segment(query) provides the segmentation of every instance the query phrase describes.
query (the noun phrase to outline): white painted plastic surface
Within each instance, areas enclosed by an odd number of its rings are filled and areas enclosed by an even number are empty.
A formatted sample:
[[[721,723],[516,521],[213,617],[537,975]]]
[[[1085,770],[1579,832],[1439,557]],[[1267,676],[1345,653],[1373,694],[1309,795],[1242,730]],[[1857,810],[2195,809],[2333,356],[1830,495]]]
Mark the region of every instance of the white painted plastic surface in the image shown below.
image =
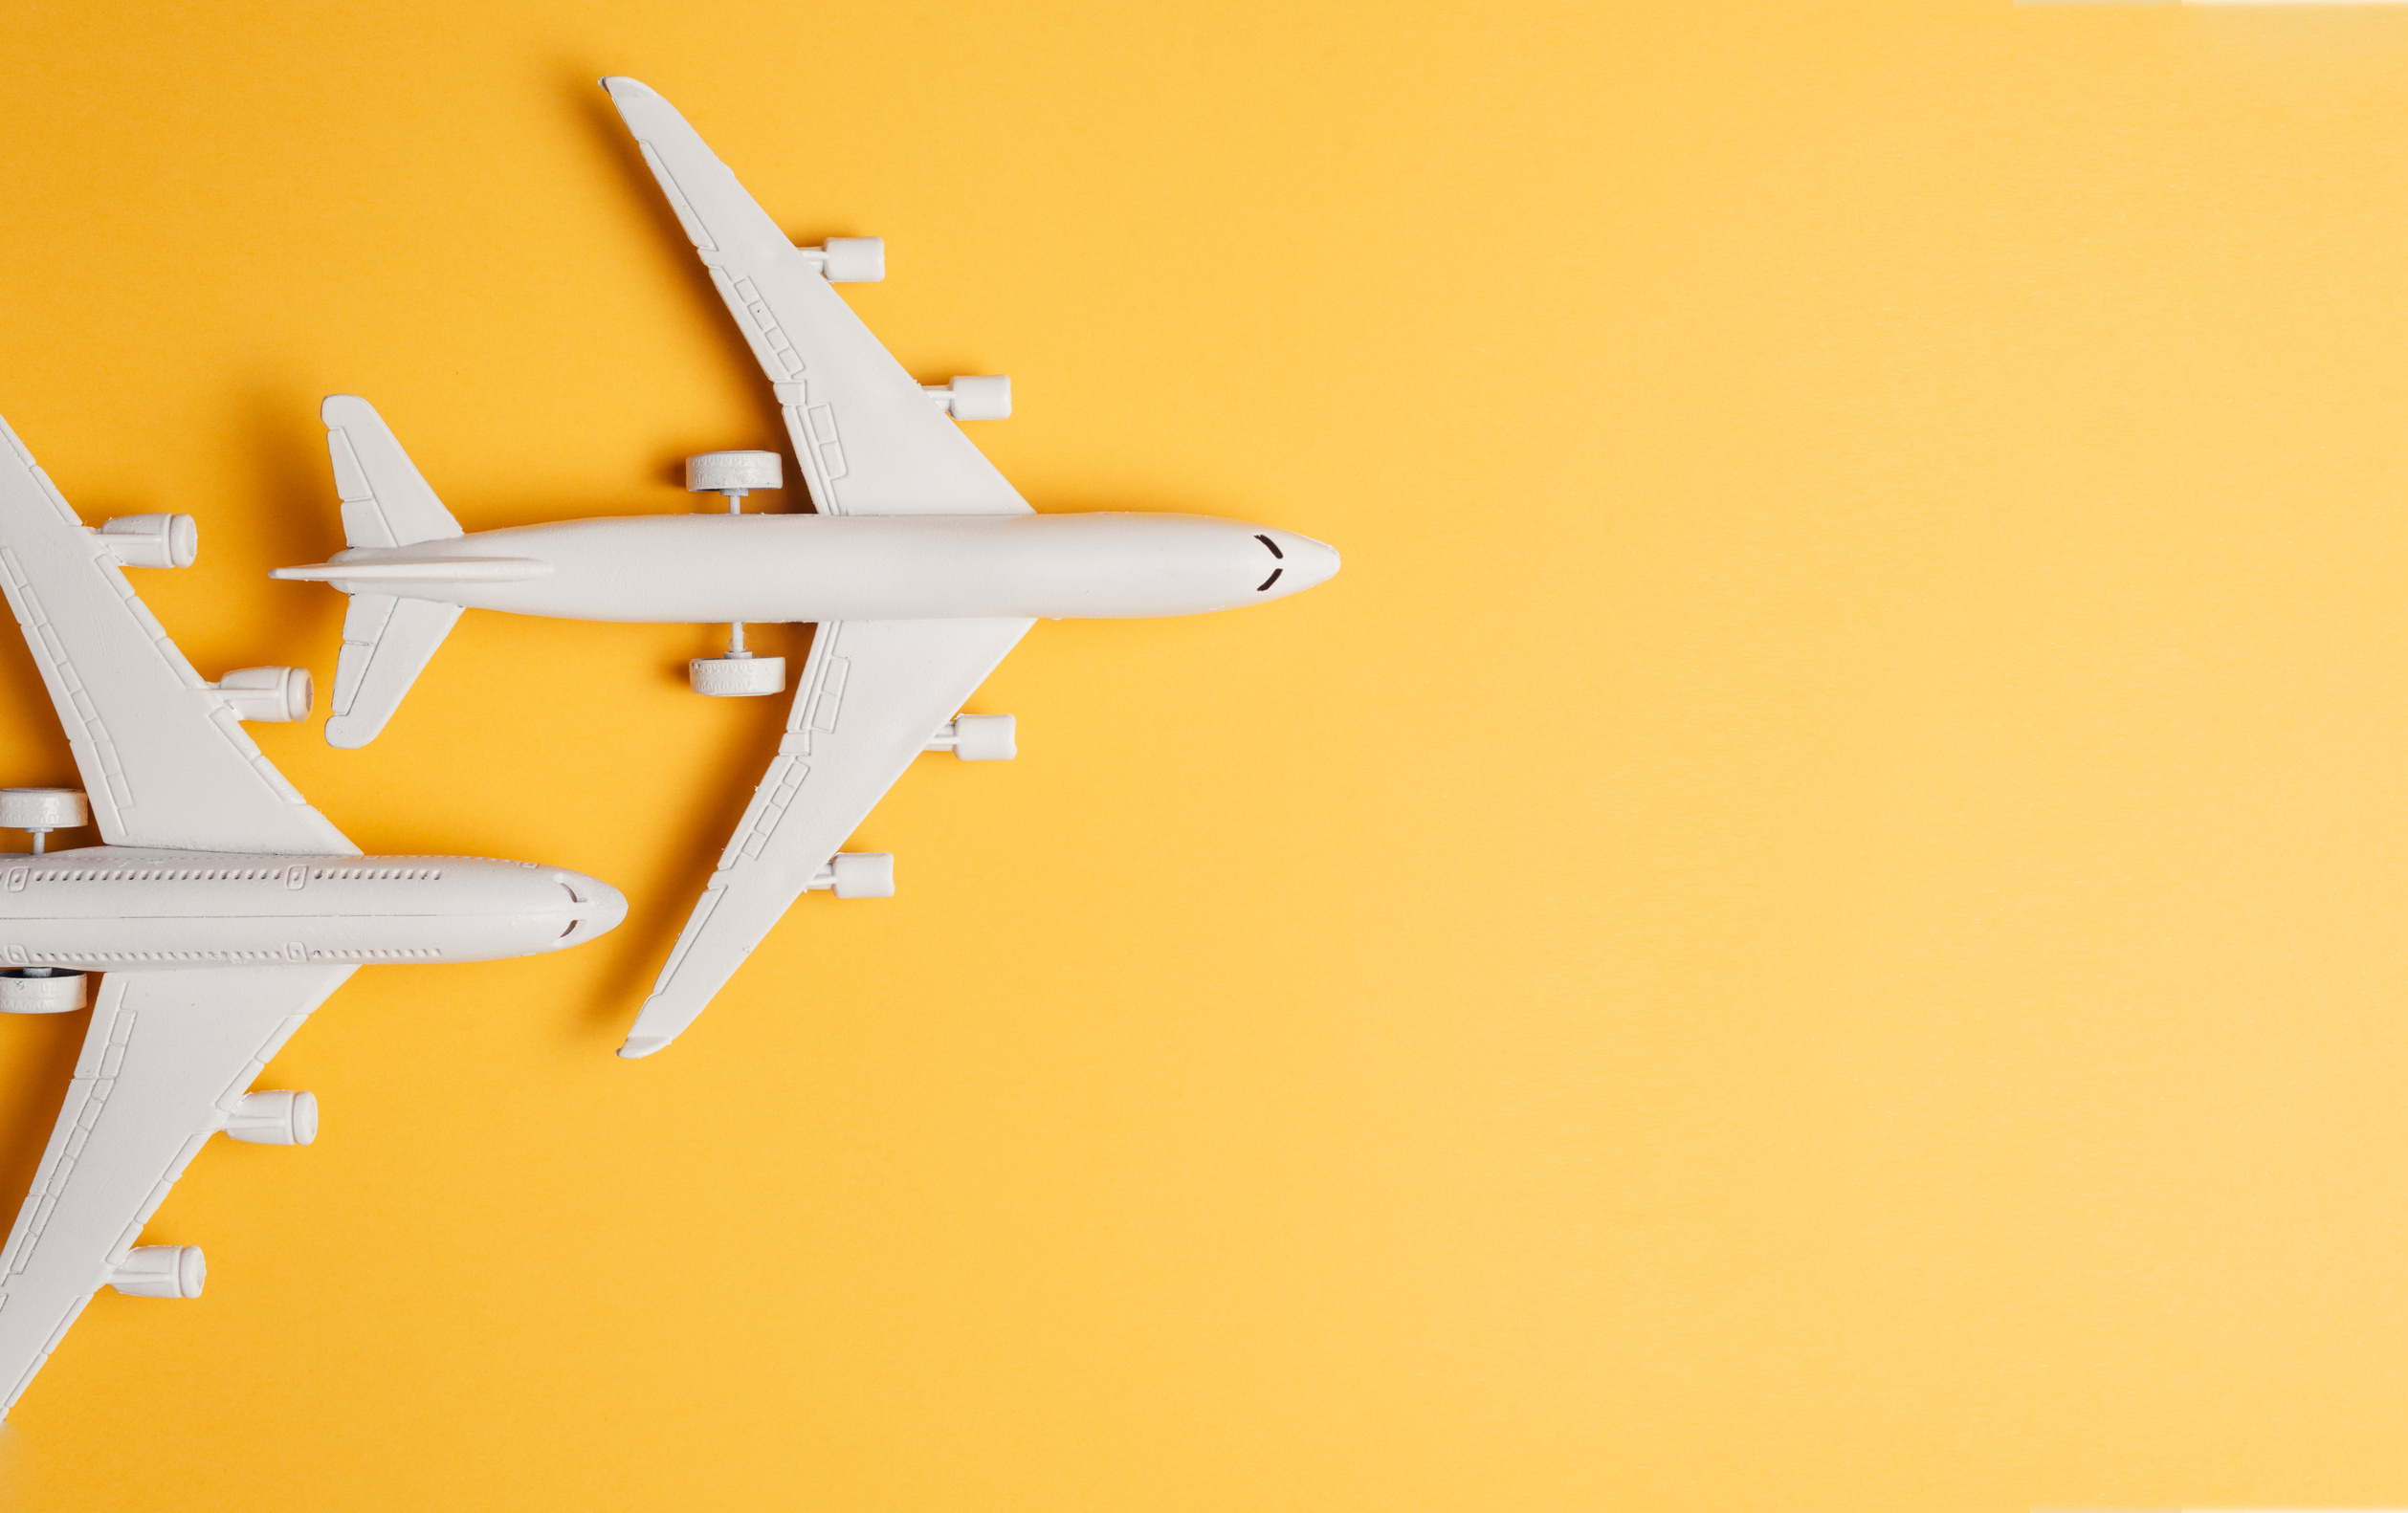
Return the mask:
[[[618,890],[584,873],[523,863],[455,856],[322,857],[282,852],[210,852],[93,846],[39,854],[0,855],[0,933],[25,967],[109,973],[111,979],[154,974],[174,975],[218,966],[297,967],[495,960],[546,954],[614,928],[627,907]]]
[[[383,731],[408,691],[463,611],[457,604],[365,591],[353,593],[346,612],[330,714],[323,731],[328,743],[340,748],[362,747]]]
[[[841,852],[832,857],[814,880],[813,887],[829,888],[838,899],[887,898],[895,894],[894,857],[891,853],[862,853]]]
[[[690,664],[690,685],[696,693],[718,697],[743,697],[769,695],[784,691],[786,685],[785,659],[778,656],[730,656],[693,659]]]
[[[686,459],[686,489],[698,493],[743,493],[755,490],[778,490],[784,487],[782,455],[773,451],[739,450],[696,454]]]
[[[241,720],[256,722],[290,722],[307,718],[314,701],[313,680],[306,669],[287,667],[267,667],[237,669],[224,675],[216,686],[226,703]]]
[[[958,422],[1007,419],[1011,412],[1010,381],[1007,375],[955,376],[945,387],[947,412]]]
[[[69,1012],[84,1008],[86,1001],[86,975],[80,972],[55,971],[39,976],[21,970],[0,971],[0,1014],[46,1014]]]
[[[206,1261],[200,1246],[144,1246],[131,1250],[111,1269],[107,1284],[122,1294],[139,1297],[189,1299],[201,1297],[206,1279]]]
[[[1337,573],[1338,554],[1306,536],[1247,522],[1182,514],[1096,513],[1010,516],[842,516],[814,514],[702,513],[599,517],[512,528],[395,552],[346,552],[343,561],[287,570],[386,595],[555,618],[669,624],[977,619],[1145,618],[1206,612],[1271,602],[1304,591]],[[539,564],[534,571],[441,573],[446,559],[473,569],[496,562]],[[407,561],[408,579],[368,581],[381,563]],[[931,423],[954,428],[922,401]]]
[[[820,250],[819,263],[823,276],[830,283],[881,282],[885,275],[883,240],[876,237],[829,238]]]
[[[306,1091],[271,1090],[246,1094],[237,1101],[227,1121],[226,1133],[236,1141],[267,1145],[306,1146],[315,1140],[318,1129],[318,1105],[314,1095]]]
[[[347,543],[350,548],[388,548],[459,537],[463,531],[419,473],[372,406],[355,395],[333,395],[321,402],[320,419],[328,430],[328,450]]]
[[[89,808],[85,794],[77,790],[51,788],[0,788],[0,828],[40,831],[77,827],[89,822]]]
[[[1010,714],[987,715],[961,714],[939,729],[925,749],[932,751],[948,751],[962,760],[1010,760],[1016,757],[1016,718]]]
[[[192,565],[197,557],[197,521],[189,515],[152,514],[110,518],[98,530],[121,566],[150,568],[181,568]]]
[[[113,552],[101,551],[11,431],[0,424],[0,582],[61,722],[103,844],[0,857],[0,1008],[59,1013],[97,984],[79,1055],[38,1169],[0,1254],[0,1413],[14,1404],[98,1287],[169,1298],[198,1295],[205,1273],[198,1249],[171,1244],[127,1251],[190,1160],[220,1129],[253,1140],[305,1142],[315,1131],[316,1105],[306,1094],[246,1093],[289,1037],[359,966],[498,959],[564,950],[617,925],[627,903],[608,884],[566,869],[451,856],[365,857],[269,763],[229,712],[290,718],[307,708],[307,675],[292,669],[244,669],[215,685],[203,680],[132,592]],[[58,828],[84,819],[84,799],[62,789],[0,791],[0,822]],[[355,541],[409,515],[365,497],[344,505]]]
[[[1010,760],[1016,757],[1016,718],[1011,715],[976,715],[964,714],[956,719],[957,742],[954,754],[961,760]]]

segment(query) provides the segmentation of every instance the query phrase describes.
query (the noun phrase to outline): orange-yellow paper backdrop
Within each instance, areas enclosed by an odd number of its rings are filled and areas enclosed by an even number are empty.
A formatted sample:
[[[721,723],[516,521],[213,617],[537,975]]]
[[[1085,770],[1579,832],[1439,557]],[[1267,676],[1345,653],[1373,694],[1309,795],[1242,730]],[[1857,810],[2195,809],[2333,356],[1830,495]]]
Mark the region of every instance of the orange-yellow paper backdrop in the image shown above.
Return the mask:
[[[173,508],[204,522],[201,565],[136,581],[202,669],[295,660],[331,676],[340,597],[263,576],[340,544],[315,406],[330,390],[370,395],[469,527],[685,508],[684,453],[784,444],[766,391],[592,78],[625,71],[668,94],[796,237],[884,234],[893,274],[847,296],[914,371],[1012,373],[1020,414],[973,434],[1039,509],[1194,510],[1270,521],[1338,543],[1345,573],[1298,600],[1206,619],[1042,625],[973,705],[1022,718],[1015,764],[919,763],[854,843],[901,856],[892,903],[804,902],[684,1041],[638,1064],[610,1056],[770,745],[781,703],[697,700],[681,672],[720,632],[469,616],[378,744],[339,754],[310,726],[257,729],[270,756],[368,850],[498,853],[593,870],[635,900],[616,935],[548,960],[364,972],[298,1035],[267,1081],[320,1094],[325,1134],[308,1151],[212,1145],[149,1230],[212,1258],[200,1303],[99,1299],[0,1434],[0,1502],[40,1513],[263,1506],[369,1510],[1980,1510],[2049,1505],[2408,1503],[2408,13],[1889,3],[512,3],[23,4],[0,26],[0,408],[87,517]],[[29,1178],[83,1025],[0,1020],[0,1182]],[[0,649],[0,783],[75,779],[14,635]]]

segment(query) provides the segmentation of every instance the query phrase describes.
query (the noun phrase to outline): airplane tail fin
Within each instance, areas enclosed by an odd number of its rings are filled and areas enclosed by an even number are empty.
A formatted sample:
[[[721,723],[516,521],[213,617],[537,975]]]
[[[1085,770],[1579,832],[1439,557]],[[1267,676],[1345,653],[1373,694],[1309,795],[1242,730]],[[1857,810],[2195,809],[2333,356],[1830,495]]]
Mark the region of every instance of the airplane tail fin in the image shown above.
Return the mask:
[[[330,744],[343,748],[364,746],[381,732],[461,613],[461,605],[375,592],[357,592],[350,597],[325,735]],[[406,454],[385,421],[364,398],[348,395],[328,396],[321,407],[348,547],[401,547],[465,534]]]

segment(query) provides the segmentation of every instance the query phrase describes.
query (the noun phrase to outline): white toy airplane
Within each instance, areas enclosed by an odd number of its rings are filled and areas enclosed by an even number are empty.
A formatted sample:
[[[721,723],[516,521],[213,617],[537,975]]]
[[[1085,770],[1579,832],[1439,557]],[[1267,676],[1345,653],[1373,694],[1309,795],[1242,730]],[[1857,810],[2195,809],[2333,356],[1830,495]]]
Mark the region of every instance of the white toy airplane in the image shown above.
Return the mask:
[[[33,1188],[0,1254],[0,1411],[11,1407],[99,1286],[146,1297],[197,1297],[205,1276],[197,1246],[135,1246],[144,1223],[212,1132],[260,1144],[309,1144],[317,1127],[316,1102],[308,1092],[246,1090],[290,1035],[360,964],[485,960],[563,950],[612,929],[626,913],[621,894],[589,876],[531,864],[451,857],[365,857],[267,761],[238,721],[298,719],[311,704],[308,673],[292,668],[250,669],[206,683],[131,590],[121,566],[188,566],[198,542],[190,515],[135,515],[87,530],[3,422],[0,428],[0,581],[65,729],[104,844],[45,854],[46,832],[86,822],[86,796],[70,789],[0,789],[0,826],[33,830],[33,853],[0,858],[0,1012],[51,1014],[83,1007],[87,972],[104,973],[79,1059]]]
[[[784,660],[744,650],[742,622],[817,622],[784,738],[619,1055],[647,1056],[685,1030],[803,890],[824,885],[845,898],[892,893],[892,857],[836,852],[917,754],[939,749],[975,761],[1014,756],[1012,719],[955,713],[1038,618],[1161,616],[1215,610],[1285,597],[1329,580],[1340,563],[1332,547],[1297,534],[1216,517],[1131,514],[1035,515],[953,422],[1008,414],[1008,379],[969,377],[924,388],[884,350],[830,285],[883,277],[882,243],[859,238],[797,249],[666,99],[630,78],[602,80],[773,384],[818,514],[741,515],[741,495],[782,482],[777,452],[718,452],[688,459],[688,489],[727,495],[729,513],[577,520],[464,536],[366,401],[337,395],[322,407],[349,548],[326,563],[276,570],[275,577],[326,581],[351,595],[326,736],[337,746],[362,746],[381,731],[464,606],[602,621],[732,624],[731,652],[692,664],[695,691],[713,695],[772,694],[785,689]]]

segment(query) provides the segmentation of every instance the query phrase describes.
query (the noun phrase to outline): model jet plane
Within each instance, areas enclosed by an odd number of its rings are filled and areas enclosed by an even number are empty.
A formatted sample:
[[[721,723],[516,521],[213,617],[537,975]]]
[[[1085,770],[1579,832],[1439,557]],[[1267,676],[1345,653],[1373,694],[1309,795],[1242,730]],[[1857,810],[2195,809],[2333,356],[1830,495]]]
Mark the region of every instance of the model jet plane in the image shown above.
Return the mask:
[[[326,563],[276,570],[276,577],[328,581],[350,596],[326,736],[337,746],[361,746],[378,734],[465,606],[600,621],[731,623],[731,651],[692,665],[696,692],[740,696],[783,691],[784,662],[745,651],[742,622],[817,623],[782,743],[619,1054],[648,1056],[685,1030],[803,890],[820,885],[850,898],[892,893],[892,857],[836,851],[922,750],[950,750],[964,759],[1006,759],[1015,753],[1011,717],[956,713],[1037,618],[1157,616],[1211,611],[1285,597],[1328,580],[1340,565],[1332,547],[1292,532],[1209,516],[1129,514],[1036,515],[953,422],[1008,414],[1008,380],[983,376],[924,387],[896,363],[830,286],[883,277],[883,244],[863,237],[795,247],[667,100],[632,78],[602,80],[773,385],[817,514],[742,515],[744,493],[781,483],[777,452],[719,452],[688,459],[688,489],[726,495],[728,514],[587,519],[464,535],[365,400],[337,395],[322,408],[349,548]]]
[[[308,1092],[247,1090],[300,1022],[363,964],[471,961],[534,954],[577,945],[619,924],[626,903],[613,888],[583,874],[523,863],[438,856],[365,857],[270,764],[237,722],[301,718],[311,703],[308,673],[293,668],[250,669],[206,683],[130,589],[122,566],[188,566],[198,541],[190,515],[135,515],[87,530],[4,422],[0,428],[0,581],[64,726],[85,791],[0,789],[0,825],[34,831],[34,852],[0,858],[0,1011],[57,1013],[84,1006],[87,973],[104,973],[76,1069],[32,1190],[0,1254],[0,1414],[13,1404],[99,1286],[148,1297],[197,1297],[206,1275],[199,1247],[135,1244],[144,1224],[212,1132],[261,1144],[309,1144],[317,1127],[316,1102]],[[83,823],[95,816],[104,844],[46,853],[46,834]]]

